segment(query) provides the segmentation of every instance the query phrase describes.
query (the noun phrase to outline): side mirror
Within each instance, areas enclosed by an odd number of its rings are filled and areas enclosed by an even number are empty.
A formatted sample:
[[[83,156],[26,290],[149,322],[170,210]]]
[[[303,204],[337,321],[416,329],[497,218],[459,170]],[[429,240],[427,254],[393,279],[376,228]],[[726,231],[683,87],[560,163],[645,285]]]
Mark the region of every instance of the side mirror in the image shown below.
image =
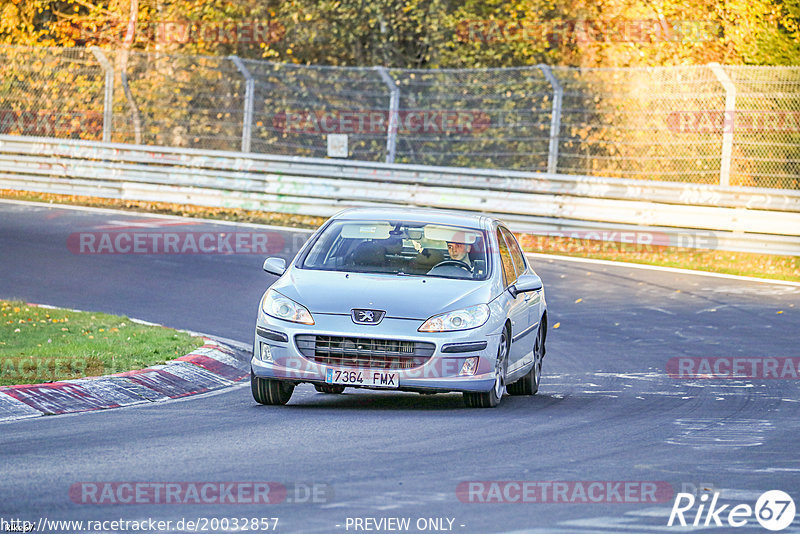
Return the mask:
[[[277,276],[281,276],[286,270],[286,261],[282,258],[274,257],[270,257],[265,260],[263,266],[264,271],[268,273],[273,274]]]
[[[509,290],[513,297],[515,297],[520,293],[536,291],[541,290],[543,286],[541,279],[538,275],[532,274],[528,275],[523,275],[518,278],[516,282],[509,287]]]

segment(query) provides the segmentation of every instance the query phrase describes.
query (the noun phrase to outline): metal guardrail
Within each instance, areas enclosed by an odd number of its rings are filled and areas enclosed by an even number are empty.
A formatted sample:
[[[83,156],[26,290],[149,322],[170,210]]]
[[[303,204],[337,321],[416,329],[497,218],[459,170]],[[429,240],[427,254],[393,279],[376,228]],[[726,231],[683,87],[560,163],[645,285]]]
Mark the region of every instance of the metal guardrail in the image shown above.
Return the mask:
[[[490,213],[506,219],[516,231],[535,233],[607,231],[606,239],[615,240],[614,231],[657,232],[671,236],[671,243],[686,246],[712,246],[725,250],[800,255],[800,193],[792,191],[643,181],[512,171],[402,165],[158,147],[30,137],[0,136],[0,188],[124,199],[171,202],[328,216],[345,207],[364,205],[415,205]]]

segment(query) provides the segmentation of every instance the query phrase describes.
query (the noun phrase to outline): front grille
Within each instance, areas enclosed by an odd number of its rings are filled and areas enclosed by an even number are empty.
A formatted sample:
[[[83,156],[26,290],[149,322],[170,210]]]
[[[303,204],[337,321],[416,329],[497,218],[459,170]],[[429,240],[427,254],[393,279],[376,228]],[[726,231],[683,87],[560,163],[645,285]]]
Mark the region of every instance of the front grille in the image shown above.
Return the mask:
[[[425,364],[433,355],[435,348],[434,343],[395,340],[318,335],[297,335],[295,339],[298,350],[305,357],[320,364],[347,367],[390,369],[411,369]]]

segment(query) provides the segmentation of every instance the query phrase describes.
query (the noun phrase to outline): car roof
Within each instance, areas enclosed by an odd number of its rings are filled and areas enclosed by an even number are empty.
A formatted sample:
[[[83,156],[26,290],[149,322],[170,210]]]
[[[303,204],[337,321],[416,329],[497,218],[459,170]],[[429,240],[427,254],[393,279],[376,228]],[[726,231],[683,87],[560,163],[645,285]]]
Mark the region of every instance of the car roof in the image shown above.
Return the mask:
[[[333,218],[341,220],[374,220],[399,220],[413,222],[443,224],[479,229],[484,229],[491,218],[479,213],[474,214],[462,212],[439,209],[406,207],[400,208],[386,207],[370,208],[350,208],[336,214]]]

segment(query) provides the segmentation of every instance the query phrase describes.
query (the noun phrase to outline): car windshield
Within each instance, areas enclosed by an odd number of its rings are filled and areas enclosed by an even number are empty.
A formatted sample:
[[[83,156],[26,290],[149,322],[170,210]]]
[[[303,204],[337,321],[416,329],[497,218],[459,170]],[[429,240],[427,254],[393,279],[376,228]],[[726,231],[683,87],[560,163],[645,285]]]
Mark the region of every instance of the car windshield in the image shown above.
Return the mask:
[[[322,270],[440,277],[458,279],[485,280],[488,272],[485,234],[482,230],[438,224],[396,221],[362,221],[341,220],[331,222],[318,237],[302,261],[301,268]]]

